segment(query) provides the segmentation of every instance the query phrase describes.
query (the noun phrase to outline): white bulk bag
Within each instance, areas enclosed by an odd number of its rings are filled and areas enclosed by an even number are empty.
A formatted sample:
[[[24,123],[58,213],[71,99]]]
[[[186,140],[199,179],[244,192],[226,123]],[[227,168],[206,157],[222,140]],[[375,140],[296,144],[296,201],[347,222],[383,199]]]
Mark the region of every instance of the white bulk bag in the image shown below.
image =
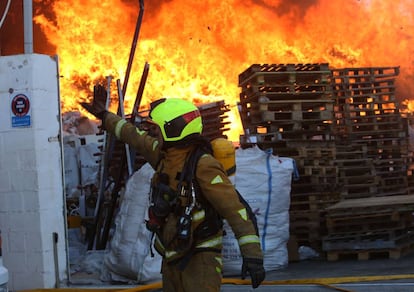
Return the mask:
[[[249,204],[256,215],[258,223],[260,237],[262,248],[264,252],[264,266],[266,271],[271,271],[286,266],[288,262],[287,243],[289,236],[289,216],[290,196],[292,175],[294,170],[294,162],[292,158],[281,157],[275,156],[268,152],[262,150],[257,147],[245,149],[236,149],[236,165],[235,186]],[[225,231],[225,235],[223,239],[223,269],[224,275],[240,275],[242,263],[242,259],[237,241],[229,225],[225,222],[224,227]]]
[[[148,196],[150,188],[150,181],[154,171],[147,162],[136,172],[130,177],[126,185],[125,193],[118,212],[115,219],[115,230],[110,243],[109,251],[105,254],[101,277],[102,281],[113,281],[145,283],[160,280],[161,258],[155,251],[153,258],[150,254],[152,232],[148,231],[145,224],[145,220],[147,216],[148,200]]]

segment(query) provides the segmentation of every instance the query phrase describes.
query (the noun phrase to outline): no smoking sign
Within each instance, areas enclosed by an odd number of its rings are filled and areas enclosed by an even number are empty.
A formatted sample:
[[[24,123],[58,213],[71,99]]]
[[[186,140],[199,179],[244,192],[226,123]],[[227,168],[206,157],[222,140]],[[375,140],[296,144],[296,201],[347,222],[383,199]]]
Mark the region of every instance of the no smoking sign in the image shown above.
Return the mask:
[[[12,127],[27,127],[31,125],[30,110],[30,99],[27,95],[20,93],[13,96],[12,95],[11,102],[11,115]]]

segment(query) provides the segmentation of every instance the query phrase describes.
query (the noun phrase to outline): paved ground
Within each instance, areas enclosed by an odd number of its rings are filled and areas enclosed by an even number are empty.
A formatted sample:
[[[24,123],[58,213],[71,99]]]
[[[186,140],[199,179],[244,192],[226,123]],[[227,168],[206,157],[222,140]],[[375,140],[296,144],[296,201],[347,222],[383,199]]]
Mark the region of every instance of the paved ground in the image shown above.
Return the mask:
[[[349,260],[331,261],[321,260],[315,259],[291,263],[285,268],[267,273],[266,281],[274,285],[264,285],[254,290],[249,285],[231,284],[224,284],[221,291],[253,291],[257,292],[272,291],[325,291],[382,292],[414,292],[414,252],[413,252],[396,260],[392,259]],[[81,287],[87,287],[91,288],[91,285],[87,285],[88,280],[86,276],[81,282],[78,277],[78,285],[71,285],[72,288]],[[124,290],[135,286],[116,286]],[[96,283],[92,287],[103,287]],[[162,291],[159,289],[154,289],[151,291]]]
[[[274,281],[276,285],[270,286],[262,286],[255,290],[256,292],[267,291],[340,291],[370,292],[371,291],[379,292],[384,291],[403,291],[405,292],[414,291],[414,252],[397,260],[391,259],[375,259],[362,261],[354,260],[329,261],[321,260],[310,260],[299,262],[289,264],[286,268],[267,273],[266,281]],[[222,291],[253,291],[253,289],[247,286],[224,285]],[[287,280],[291,280],[289,286],[282,283]],[[326,285],[318,285],[312,284],[312,282]],[[307,284],[302,283],[304,280]]]

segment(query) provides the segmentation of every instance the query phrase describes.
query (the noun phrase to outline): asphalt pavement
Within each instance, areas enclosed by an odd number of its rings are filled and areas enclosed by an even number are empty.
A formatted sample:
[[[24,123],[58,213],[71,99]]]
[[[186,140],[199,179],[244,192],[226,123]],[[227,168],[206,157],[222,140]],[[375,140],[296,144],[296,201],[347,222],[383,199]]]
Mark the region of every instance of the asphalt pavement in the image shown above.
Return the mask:
[[[257,292],[268,291],[339,291],[368,292],[372,291],[379,292],[383,292],[387,291],[397,292],[401,291],[408,292],[414,291],[414,251],[398,259],[378,258],[380,259],[359,260],[355,259],[347,260],[329,261],[322,259],[314,259],[291,263],[286,267],[275,271],[267,272],[265,283],[256,289],[252,289],[249,285],[227,284],[223,285],[222,291],[253,291]]]
[[[307,292],[314,291],[323,292],[327,291],[360,292],[414,292],[414,251],[397,259],[382,258],[365,260],[351,259],[346,260],[330,261],[323,259],[312,259],[289,263],[286,267],[273,271],[267,272],[264,283],[258,289],[253,289],[246,281],[242,281],[238,275],[234,275],[225,278],[226,284],[222,285],[221,291],[230,292],[239,292],[250,291],[261,292],[276,291],[280,292],[301,291]],[[118,290],[129,289],[139,291],[163,291],[160,289],[145,290],[145,285],[140,286],[130,285],[109,286],[99,281],[99,274],[90,274],[86,273],[81,277],[77,276],[72,279],[73,281],[69,288],[76,288],[80,290],[83,288],[92,288]]]

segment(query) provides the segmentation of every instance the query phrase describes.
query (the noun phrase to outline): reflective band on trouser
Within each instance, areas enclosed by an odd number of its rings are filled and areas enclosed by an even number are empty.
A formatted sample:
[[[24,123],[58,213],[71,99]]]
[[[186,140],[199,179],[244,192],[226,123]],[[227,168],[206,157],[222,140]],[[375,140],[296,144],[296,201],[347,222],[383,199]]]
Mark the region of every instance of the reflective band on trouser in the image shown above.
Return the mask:
[[[156,236],[154,244],[154,246],[157,252],[161,254],[161,255],[165,255],[165,248],[162,243],[157,236]]]
[[[120,139],[121,131],[122,127],[128,122],[125,120],[121,120],[117,122],[115,128],[115,136],[119,139]]]
[[[157,235],[155,238],[155,242],[163,249],[165,249],[162,243],[158,237]]]
[[[205,217],[205,210],[202,209],[202,210],[196,212],[192,215],[192,219],[195,221],[199,221],[204,219]]]
[[[178,253],[175,251],[166,251],[165,253],[165,257],[168,259],[173,257]]]
[[[207,248],[220,247],[220,245],[222,245],[223,238],[221,235],[212,239],[202,242],[198,244],[197,244],[196,248]]]
[[[238,239],[239,246],[242,246],[246,244],[255,243],[260,243],[259,237],[256,235],[246,235],[248,236],[243,236]]]

